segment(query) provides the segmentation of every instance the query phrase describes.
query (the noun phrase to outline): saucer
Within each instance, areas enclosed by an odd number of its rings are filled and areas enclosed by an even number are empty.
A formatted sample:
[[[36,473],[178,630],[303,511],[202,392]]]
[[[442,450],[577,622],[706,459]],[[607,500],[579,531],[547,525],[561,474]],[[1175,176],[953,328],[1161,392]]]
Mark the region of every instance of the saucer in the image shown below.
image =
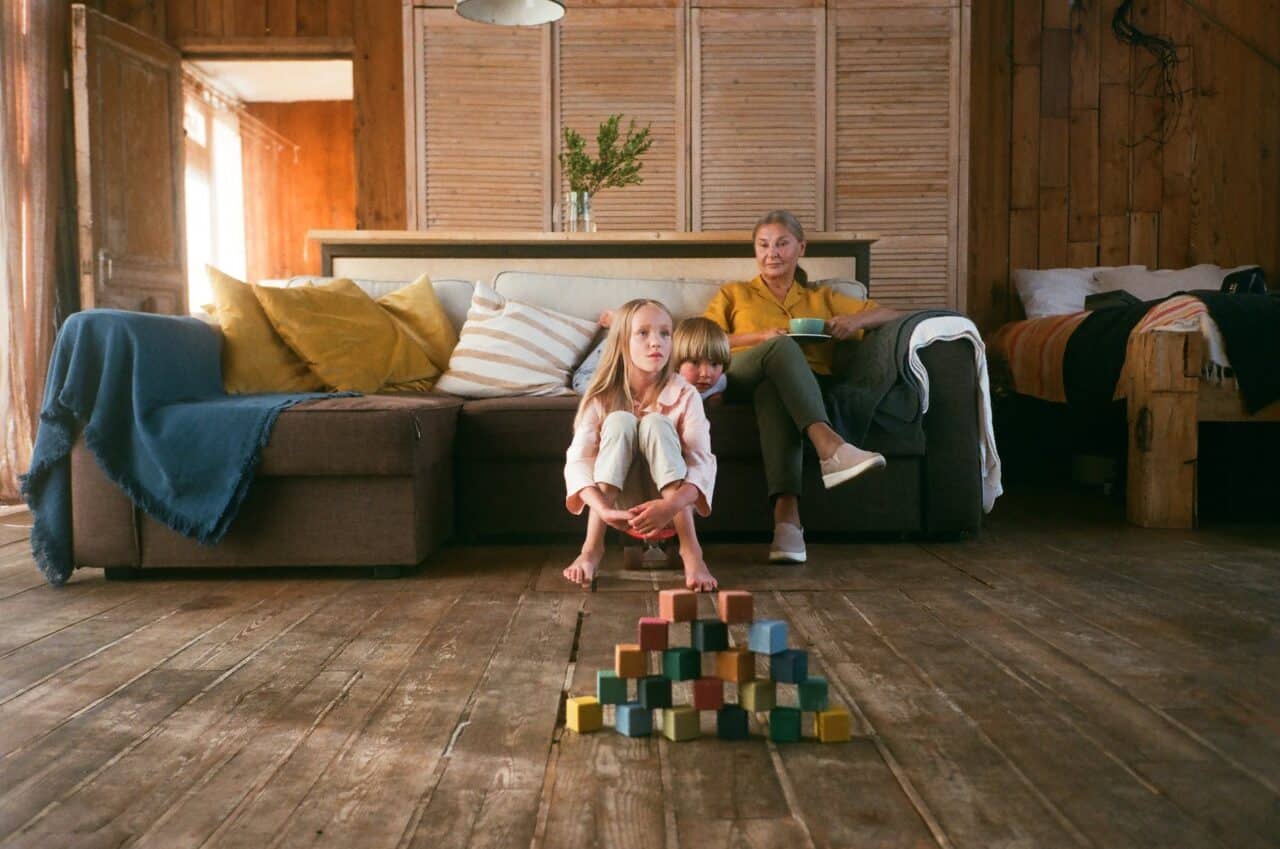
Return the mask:
[[[786,334],[798,342],[815,342],[828,340],[832,338],[830,334],[823,333],[811,334],[790,333]]]

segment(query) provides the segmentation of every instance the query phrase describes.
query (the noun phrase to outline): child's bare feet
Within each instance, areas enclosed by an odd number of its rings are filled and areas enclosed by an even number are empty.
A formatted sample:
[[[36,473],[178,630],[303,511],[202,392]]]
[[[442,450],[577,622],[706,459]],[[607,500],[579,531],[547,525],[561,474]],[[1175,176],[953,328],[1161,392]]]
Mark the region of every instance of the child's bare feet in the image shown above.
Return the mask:
[[[687,588],[696,592],[709,592],[717,589],[718,583],[707,568],[700,549],[687,549],[682,547],[680,553],[684,568]]]
[[[585,588],[590,588],[592,582],[595,577],[603,557],[603,550],[597,551],[584,550],[563,572],[564,577],[568,580]]]

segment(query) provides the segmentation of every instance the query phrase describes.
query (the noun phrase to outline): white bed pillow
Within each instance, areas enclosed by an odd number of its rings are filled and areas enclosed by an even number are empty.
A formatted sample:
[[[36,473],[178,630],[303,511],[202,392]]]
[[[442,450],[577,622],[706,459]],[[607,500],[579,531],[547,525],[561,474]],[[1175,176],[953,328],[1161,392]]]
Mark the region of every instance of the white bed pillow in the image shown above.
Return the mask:
[[[1183,291],[1206,290],[1218,290],[1227,275],[1241,268],[1253,267],[1223,268],[1213,264],[1200,264],[1189,268],[1156,270],[1121,268],[1101,270],[1095,275],[1099,293],[1122,290],[1143,301],[1157,300]]]
[[[468,314],[459,335],[459,340],[450,357],[447,371],[436,383],[435,390],[467,398],[487,398],[517,396],[545,396],[574,394],[567,384],[574,367],[587,352],[597,330],[596,323],[552,310],[508,299],[486,284],[477,282]]]
[[[1028,319],[1083,312],[1087,296],[1097,292],[1095,277],[1098,273],[1117,270],[1132,271],[1146,270],[1144,265],[1119,267],[1058,268],[1038,270],[1030,269],[1015,269],[1014,274],[1015,287]]]

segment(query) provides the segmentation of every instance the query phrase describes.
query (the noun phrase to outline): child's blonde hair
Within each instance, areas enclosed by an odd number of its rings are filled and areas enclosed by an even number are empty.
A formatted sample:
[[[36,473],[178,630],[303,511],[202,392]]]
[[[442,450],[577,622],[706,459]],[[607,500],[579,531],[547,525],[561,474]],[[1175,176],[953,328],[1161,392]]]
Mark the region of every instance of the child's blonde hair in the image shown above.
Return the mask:
[[[626,372],[629,365],[628,344],[631,336],[634,317],[639,310],[647,306],[657,307],[672,321],[671,312],[659,301],[648,299],[635,299],[624,304],[614,314],[600,363],[583,396],[575,420],[575,425],[589,404],[598,399],[603,406],[605,415],[620,410],[630,412],[634,407],[635,400],[632,396]],[[657,376],[654,389],[657,394],[662,391],[673,373],[672,358],[668,358]]]
[[[731,354],[728,336],[724,330],[713,321],[704,317],[690,317],[680,321],[676,327],[673,336],[673,351],[671,359],[677,368],[685,362],[698,362],[704,360],[727,368],[730,363]]]

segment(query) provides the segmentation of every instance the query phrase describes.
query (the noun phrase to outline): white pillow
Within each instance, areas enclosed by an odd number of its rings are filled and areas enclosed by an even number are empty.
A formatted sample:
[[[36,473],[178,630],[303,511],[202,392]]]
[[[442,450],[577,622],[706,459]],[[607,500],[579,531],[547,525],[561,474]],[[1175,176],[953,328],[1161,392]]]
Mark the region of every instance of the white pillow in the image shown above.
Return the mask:
[[[1085,311],[1085,298],[1097,291],[1094,275],[1106,271],[1145,271],[1145,266],[1135,265],[1120,267],[1059,268],[1042,270],[1018,269],[1014,271],[1015,287],[1028,319],[1081,312]]]
[[[528,395],[548,396],[573,394],[568,384],[573,367],[585,356],[597,330],[597,323],[508,299],[486,284],[477,282],[468,314],[459,336],[459,342],[451,354],[447,371],[436,383],[435,390],[467,398],[486,398]]]
[[[1238,268],[1226,269],[1213,264],[1201,264],[1184,269],[1136,270],[1120,268],[1099,271],[1096,277],[1098,292],[1125,291],[1142,301],[1149,301],[1167,297],[1181,291],[1208,290],[1218,290],[1224,278]]]

